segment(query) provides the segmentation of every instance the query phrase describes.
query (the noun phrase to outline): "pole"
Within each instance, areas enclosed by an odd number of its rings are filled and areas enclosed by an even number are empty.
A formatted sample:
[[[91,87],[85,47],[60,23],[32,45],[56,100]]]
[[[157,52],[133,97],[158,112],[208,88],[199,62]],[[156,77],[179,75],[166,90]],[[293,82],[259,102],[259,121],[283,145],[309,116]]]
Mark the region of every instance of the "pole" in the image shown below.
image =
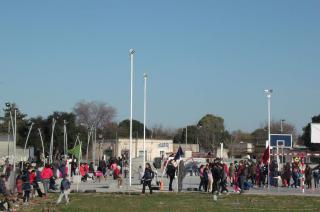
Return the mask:
[[[14,138],[15,140],[14,135],[14,129],[15,129],[13,116],[10,108],[10,115],[11,125],[13,140],[11,145],[12,147],[12,154],[14,157]]]
[[[147,74],[144,74],[144,132],[143,149],[143,170],[145,170],[146,156],[145,157],[146,153],[146,149],[145,145],[146,139],[146,113],[147,101],[146,97],[147,99]]]
[[[16,139],[17,125],[16,120],[17,122],[17,111],[15,108],[14,115],[14,149],[13,147],[14,151],[13,166],[13,175],[15,180],[16,168]]]
[[[186,149],[187,147],[187,127],[189,126],[186,126]]]
[[[87,142],[86,157],[87,162],[88,162],[89,150],[90,141],[91,135],[91,129],[88,129],[88,133],[87,140],[88,138]]]
[[[35,123],[31,123],[31,125],[28,132],[25,144],[24,149],[24,155],[25,157],[25,153],[27,145],[27,144],[31,131],[34,124]]]
[[[223,158],[223,143],[220,143],[221,146],[219,147],[221,148],[220,151],[220,156],[222,160]]]
[[[51,137],[50,148],[49,163],[51,164],[53,161],[53,140],[54,132],[56,121],[53,117],[52,122],[52,132]]]
[[[40,128],[38,128],[38,130],[40,137],[42,146],[42,150],[44,159],[44,166],[46,163],[46,161],[44,149],[44,145],[42,136]]]
[[[11,131],[10,125],[11,123],[10,122],[12,121],[9,121],[8,126],[8,159],[10,156],[10,138],[11,136],[10,137]]]
[[[276,152],[277,156],[277,162],[278,166],[277,167],[277,171],[279,171],[280,167],[280,162],[279,164],[280,160],[279,154],[279,150],[278,141],[277,143],[277,154]]]
[[[270,189],[270,139],[271,123],[271,94],[270,92],[267,96],[268,100],[268,148],[269,146],[268,150],[269,154],[268,163],[268,189]]]
[[[301,157],[301,164],[302,168],[301,173],[302,174],[301,183],[302,193],[305,193],[305,188],[304,186],[305,182],[304,184],[305,180],[305,166],[304,159],[304,155],[302,152]]]
[[[92,143],[93,149],[93,164],[95,167],[96,153],[96,128],[94,128],[94,133],[92,134],[93,140],[92,138],[93,141],[93,145]]]
[[[66,160],[67,148],[66,142],[68,141],[66,141],[67,137],[66,133],[67,135],[66,128],[66,120],[64,120],[64,156]]]
[[[132,126],[133,108],[133,65],[134,55],[135,51],[132,49],[130,49],[130,53],[131,65],[131,81],[130,98],[130,135],[129,152],[129,185],[131,188],[132,174]]]

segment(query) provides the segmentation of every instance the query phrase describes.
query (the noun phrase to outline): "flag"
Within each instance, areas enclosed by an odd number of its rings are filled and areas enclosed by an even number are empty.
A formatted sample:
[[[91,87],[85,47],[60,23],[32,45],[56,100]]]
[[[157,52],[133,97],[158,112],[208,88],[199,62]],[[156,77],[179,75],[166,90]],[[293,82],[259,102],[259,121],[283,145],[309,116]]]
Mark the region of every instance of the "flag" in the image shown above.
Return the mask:
[[[81,144],[79,144],[72,149],[68,150],[68,154],[69,153],[73,155],[77,158],[79,159],[82,153],[81,148]]]
[[[262,158],[262,160],[261,160],[263,164],[267,165],[266,164],[268,163],[269,159],[269,147],[268,145],[264,152]]]
[[[175,155],[174,160],[179,160],[182,155],[184,155],[183,151],[182,150],[181,146],[179,146],[177,153]]]

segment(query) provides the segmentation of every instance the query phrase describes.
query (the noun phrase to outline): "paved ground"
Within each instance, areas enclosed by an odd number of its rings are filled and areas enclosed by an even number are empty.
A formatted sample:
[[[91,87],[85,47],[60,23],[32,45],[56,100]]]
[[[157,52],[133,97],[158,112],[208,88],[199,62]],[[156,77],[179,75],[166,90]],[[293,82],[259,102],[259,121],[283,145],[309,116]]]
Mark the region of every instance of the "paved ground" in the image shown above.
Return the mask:
[[[129,178],[124,178],[122,187],[118,188],[117,181],[110,176],[105,181],[104,179],[99,182],[95,182],[91,180],[84,182],[78,183],[73,183],[70,189],[77,190],[77,186],[80,192],[88,191],[89,192],[94,190],[97,192],[141,192],[142,186],[138,180],[138,176],[134,176],[132,180],[132,187],[129,186]],[[272,187],[270,189],[264,188],[255,187],[244,193],[246,194],[269,195],[295,195],[316,196],[320,196],[320,189],[305,189],[305,193],[302,193],[302,188],[284,188],[280,187],[276,188]],[[189,190],[193,188],[198,188],[199,182],[200,181],[198,176],[191,176],[187,175],[184,180],[183,187],[183,192],[190,192]],[[163,176],[164,186],[164,192],[168,192],[168,186],[169,182],[167,178]],[[174,180],[174,190],[177,190],[176,180]],[[230,186],[229,189],[230,193],[233,193],[233,190]]]

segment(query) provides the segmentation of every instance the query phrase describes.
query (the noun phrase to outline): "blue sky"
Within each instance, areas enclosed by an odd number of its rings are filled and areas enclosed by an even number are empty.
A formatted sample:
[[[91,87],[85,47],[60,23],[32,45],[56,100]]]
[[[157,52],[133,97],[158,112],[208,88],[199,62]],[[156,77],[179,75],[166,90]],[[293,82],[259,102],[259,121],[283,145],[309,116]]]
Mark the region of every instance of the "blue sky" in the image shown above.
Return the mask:
[[[160,1],[86,1],[76,0],[39,1],[0,1],[0,104],[4,105],[6,101],[16,102],[21,109],[30,116],[47,115],[56,110],[63,111],[71,111],[76,102],[83,100],[96,100],[106,102],[117,109],[117,120],[121,121],[129,116],[130,86],[130,63],[128,52],[130,48],[135,48],[134,111],[134,119],[143,120],[143,72],[149,74],[148,89],[148,125],[161,124],[165,127],[180,127],[196,123],[204,114],[211,113],[224,117],[227,130],[238,130],[251,131],[259,127],[267,118],[267,99],[263,92],[264,88],[273,88],[272,105],[272,119],[277,120],[284,119],[294,124],[299,132],[312,116],[320,113],[320,91],[319,86],[320,70],[320,0],[300,1],[296,0],[268,1],[247,0],[221,1],[210,0],[202,1],[183,0],[179,1],[166,0]]]

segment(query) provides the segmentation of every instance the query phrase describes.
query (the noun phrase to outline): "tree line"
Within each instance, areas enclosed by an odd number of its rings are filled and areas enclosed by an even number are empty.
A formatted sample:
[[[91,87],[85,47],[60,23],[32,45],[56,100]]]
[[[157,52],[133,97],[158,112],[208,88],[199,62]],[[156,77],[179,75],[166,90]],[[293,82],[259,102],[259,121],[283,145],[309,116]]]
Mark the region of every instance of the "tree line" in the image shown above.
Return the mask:
[[[30,134],[28,145],[35,148],[35,153],[38,157],[42,149],[38,128],[42,133],[44,142],[45,154],[48,155],[51,135],[52,131],[52,120],[56,119],[56,124],[54,132],[54,140],[53,157],[57,158],[63,153],[64,145],[64,121],[67,126],[67,131],[68,149],[73,148],[77,137],[82,141],[84,151],[87,147],[88,131],[95,129],[99,139],[108,139],[125,138],[129,137],[129,130],[130,126],[129,119],[124,120],[118,123],[115,120],[117,112],[115,108],[105,103],[94,101],[90,102],[82,101],[75,105],[72,112],[62,112],[56,111],[46,117],[39,116],[30,118],[18,108],[16,104],[12,103],[8,104],[4,109],[4,116],[1,117],[0,130],[2,134],[7,133],[10,128],[10,111],[12,115],[16,109],[17,113],[17,145],[24,146],[30,125],[33,123],[33,129]],[[178,143],[199,144],[200,148],[205,151],[212,151],[223,142],[226,147],[234,142],[249,142],[254,144],[265,143],[268,137],[267,123],[263,123],[260,127],[250,133],[239,130],[231,132],[225,129],[224,118],[211,114],[207,114],[201,118],[198,122],[178,129],[165,128],[161,125],[156,125],[150,128],[146,127],[146,137],[154,139],[172,139],[174,143]],[[283,133],[292,134],[296,143],[304,144],[314,150],[320,150],[320,144],[310,144],[310,122],[303,129],[303,134],[299,137],[293,124],[286,122],[282,125]],[[133,120],[133,138],[143,138],[143,124],[137,120]],[[280,121],[271,121],[271,133],[280,133]],[[320,123],[320,115],[312,117],[312,123]]]

